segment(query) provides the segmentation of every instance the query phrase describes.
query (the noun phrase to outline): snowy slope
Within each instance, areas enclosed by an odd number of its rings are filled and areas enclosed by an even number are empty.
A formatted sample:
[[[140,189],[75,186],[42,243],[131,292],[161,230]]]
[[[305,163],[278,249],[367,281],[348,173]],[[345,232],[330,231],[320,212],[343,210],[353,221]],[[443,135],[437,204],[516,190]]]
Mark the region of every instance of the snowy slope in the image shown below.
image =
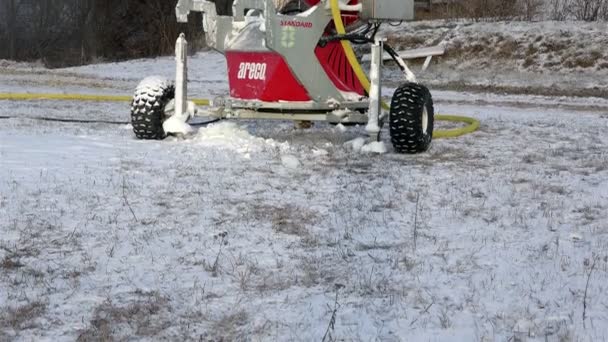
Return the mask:
[[[437,140],[429,153],[413,156],[365,154],[353,152],[347,143],[363,135],[361,127],[345,130],[320,124],[308,131],[294,131],[291,122],[220,122],[184,139],[171,138],[161,142],[136,141],[127,125],[65,124],[34,121],[39,116],[127,120],[129,105],[62,102],[0,102],[0,116],[20,117],[0,121],[0,340],[216,340],[274,340],[321,341],[326,334],[333,340],[431,341],[602,341],[608,338],[608,226],[608,136],[608,101],[604,99],[434,92],[438,112],[470,115],[483,121],[480,132],[454,140]],[[0,91],[47,91],[58,87],[64,91],[121,93],[135,86],[138,80],[148,74],[172,75],[172,59],[163,58],[52,71],[11,68],[0,74]],[[225,72],[220,56],[202,52],[193,61],[191,89],[198,97],[226,93]]]
[[[421,21],[396,27],[386,26],[385,34],[389,37],[388,41],[398,49],[408,49],[441,44],[446,47],[446,54],[436,59],[429,72],[420,76],[425,83],[444,88],[455,89],[480,89],[527,94],[603,96],[608,98],[608,34],[608,23],[602,22],[593,23],[568,21],[564,22],[545,21],[541,22],[498,22],[480,23],[465,21]]]

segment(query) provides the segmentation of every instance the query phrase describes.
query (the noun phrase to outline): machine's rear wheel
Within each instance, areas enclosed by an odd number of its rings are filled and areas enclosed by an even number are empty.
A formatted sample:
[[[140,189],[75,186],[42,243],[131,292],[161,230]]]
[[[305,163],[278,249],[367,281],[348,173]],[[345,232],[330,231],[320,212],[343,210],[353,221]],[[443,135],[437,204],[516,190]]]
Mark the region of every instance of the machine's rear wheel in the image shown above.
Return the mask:
[[[173,84],[164,78],[153,76],[145,79],[139,84],[136,90],[132,101],[131,112],[131,121],[134,133],[138,139],[151,140],[160,140],[166,137],[163,127],[163,123],[165,119],[165,107],[175,97],[175,89]]]
[[[432,98],[429,90],[425,86],[414,83],[407,83],[400,86],[395,92],[392,101],[390,112],[390,129],[391,141],[396,152],[413,154],[427,151],[431,144],[434,124],[434,110]]]

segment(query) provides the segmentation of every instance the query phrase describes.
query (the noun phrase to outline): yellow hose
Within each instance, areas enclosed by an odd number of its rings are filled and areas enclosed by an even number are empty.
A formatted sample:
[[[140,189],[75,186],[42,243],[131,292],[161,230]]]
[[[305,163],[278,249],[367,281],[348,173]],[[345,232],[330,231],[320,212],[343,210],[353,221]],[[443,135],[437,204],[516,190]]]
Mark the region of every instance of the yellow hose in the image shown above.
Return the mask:
[[[480,122],[476,119],[468,117],[461,116],[447,115],[436,115],[434,120],[451,122],[466,123],[467,126],[460,128],[445,130],[437,130],[433,132],[433,138],[453,138],[472,133],[478,130],[480,126]]]
[[[132,100],[132,96],[102,95],[76,94],[60,94],[38,93],[0,93],[0,100],[56,100],[79,101],[115,102],[127,102]],[[209,100],[205,99],[193,99],[191,101],[200,106],[209,106]]]
[[[457,137],[474,132],[479,128],[480,124],[478,120],[471,118],[459,116],[445,115],[436,115],[434,120],[441,121],[460,122],[469,124],[466,126],[461,128],[446,130],[437,130],[433,132],[433,138],[450,138]],[[370,89],[370,83],[358,60],[349,40],[341,40],[341,44],[345,52],[347,59],[352,67],[359,81],[368,93]],[[341,16],[338,0],[330,0],[330,4],[333,20],[338,34],[341,35],[347,34]],[[390,106],[382,100],[382,106],[385,110],[389,110]]]

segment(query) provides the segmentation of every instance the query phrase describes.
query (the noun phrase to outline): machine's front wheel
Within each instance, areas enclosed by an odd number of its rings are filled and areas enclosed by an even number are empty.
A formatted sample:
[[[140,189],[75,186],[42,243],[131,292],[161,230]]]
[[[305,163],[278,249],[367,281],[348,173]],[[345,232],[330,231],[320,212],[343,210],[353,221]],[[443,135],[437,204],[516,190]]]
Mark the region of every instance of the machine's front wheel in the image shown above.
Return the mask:
[[[431,144],[434,124],[434,110],[432,98],[429,90],[425,86],[414,83],[406,83],[397,88],[392,99],[389,122],[390,129],[391,141],[396,152],[412,154],[424,152],[428,150]]]
[[[164,78],[156,76],[152,76],[141,81],[137,88],[133,97],[131,109],[131,121],[134,133],[138,139],[151,140],[163,140],[166,136],[163,127],[163,123],[165,119],[165,107],[175,96],[175,88],[173,84]]]

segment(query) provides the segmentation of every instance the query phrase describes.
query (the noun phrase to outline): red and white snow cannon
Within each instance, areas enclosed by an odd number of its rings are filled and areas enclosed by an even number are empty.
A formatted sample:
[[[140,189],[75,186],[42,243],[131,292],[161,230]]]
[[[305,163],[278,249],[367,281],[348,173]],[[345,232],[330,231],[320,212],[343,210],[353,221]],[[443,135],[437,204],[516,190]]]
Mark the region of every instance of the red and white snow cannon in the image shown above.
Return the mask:
[[[183,33],[176,41],[176,78],[174,83],[158,77],[147,78],[138,86],[133,100],[131,114],[133,129],[138,139],[163,139],[167,134],[188,132],[187,122],[194,116],[200,116],[236,119],[274,119],[300,121],[324,121],[336,124],[364,124],[371,140],[378,140],[382,124],[388,119],[392,144],[398,153],[416,153],[426,151],[430,145],[433,131],[434,113],[431,95],[426,87],[417,83],[414,75],[403,61],[377,34],[381,23],[412,20],[414,16],[414,0],[236,0],[217,0],[213,2],[202,0],[179,0],[176,9],[178,21],[187,22],[190,11],[203,12],[203,23],[207,45],[225,55],[227,61],[230,95],[214,98],[208,107],[199,107],[187,98],[187,43]],[[381,99],[381,85],[383,50],[395,60],[404,72],[406,81],[395,91],[389,108]],[[350,44],[371,44],[370,81],[365,75]]]

